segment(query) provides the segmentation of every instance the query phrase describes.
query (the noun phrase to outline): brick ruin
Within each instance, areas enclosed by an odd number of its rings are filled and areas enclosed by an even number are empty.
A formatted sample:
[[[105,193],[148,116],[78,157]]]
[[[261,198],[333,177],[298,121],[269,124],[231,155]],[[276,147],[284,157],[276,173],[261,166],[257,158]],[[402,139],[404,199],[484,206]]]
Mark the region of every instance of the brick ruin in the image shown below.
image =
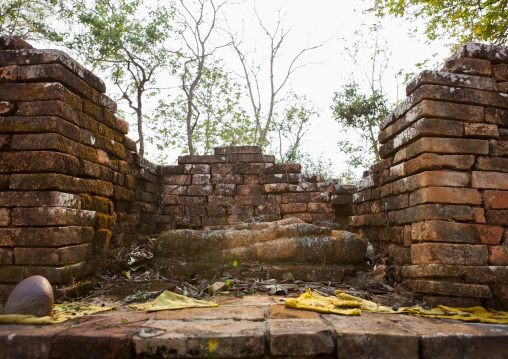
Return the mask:
[[[35,49],[23,42],[8,43],[2,38],[0,56],[0,296],[5,298],[16,283],[33,274],[45,275],[56,288],[57,295],[80,295],[91,289],[96,275],[103,271],[108,258],[116,256],[125,247],[136,246],[146,240],[146,235],[172,228],[223,229],[244,221],[272,221],[295,216],[308,222],[324,221],[335,222],[368,238],[377,250],[388,255],[399,279],[430,304],[508,306],[508,47],[466,44],[452,56],[441,71],[422,71],[407,87],[407,97],[380,125],[381,161],[372,166],[356,186],[344,186],[316,175],[302,174],[300,165],[275,163],[274,156],[266,155],[256,146],[216,148],[214,156],[180,156],[176,166],[156,166],[137,154],[135,142],[126,136],[129,124],[115,116],[116,104],[106,95],[104,82],[61,51]]]

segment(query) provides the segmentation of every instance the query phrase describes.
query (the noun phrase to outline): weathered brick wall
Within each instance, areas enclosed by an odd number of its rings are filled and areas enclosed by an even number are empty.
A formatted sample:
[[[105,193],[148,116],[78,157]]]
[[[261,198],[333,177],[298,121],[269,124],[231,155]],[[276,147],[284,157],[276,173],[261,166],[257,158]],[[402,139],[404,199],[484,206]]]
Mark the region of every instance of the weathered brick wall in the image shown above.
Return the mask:
[[[345,224],[354,186],[342,187],[332,181],[326,182],[319,176],[301,175],[299,164],[275,164],[273,156],[263,155],[259,147],[235,147],[217,148],[215,156],[181,156],[177,166],[156,166],[137,154],[135,142],[127,137],[128,124],[115,116],[116,105],[106,94],[103,82],[63,52],[54,50],[36,50],[25,42],[9,37],[0,37],[0,297],[6,297],[15,284],[30,275],[43,274],[56,288],[57,296],[68,296],[85,293],[93,286],[95,276],[103,271],[108,257],[121,257],[126,250],[146,241],[146,235],[170,228],[198,228],[210,229],[227,228],[234,223],[256,220],[271,221],[293,216],[309,221],[337,219]]]
[[[431,304],[448,303],[467,305],[508,303],[508,67],[508,48],[475,44],[468,44],[457,51],[448,61],[441,71],[422,71],[407,87],[407,98],[381,123],[379,136],[381,161],[372,166],[364,179],[358,183],[358,192],[353,195],[354,205],[351,224],[373,241],[379,249],[389,254],[392,261],[399,266],[399,275],[405,278],[405,282]]]
[[[258,221],[275,221],[289,217],[296,217],[308,222],[323,221],[336,221],[344,223],[347,221],[347,211],[352,201],[351,194],[356,186],[339,186],[336,181],[325,181],[322,176],[301,174],[301,165],[295,164],[275,163],[274,156],[262,154],[260,146],[216,147],[215,155],[199,156],[179,156],[179,165],[162,167],[162,200],[156,218],[159,230],[170,228],[202,228],[206,230],[230,228],[234,223]]]
[[[149,185],[158,183],[158,172],[135,153],[136,144],[124,135],[128,132],[128,124],[115,116],[116,104],[106,96],[104,83],[64,53],[53,50],[35,50],[27,43],[3,36],[0,40],[0,143],[0,293],[4,297],[15,283],[30,275],[42,274],[58,287],[57,295],[68,295],[85,292],[93,285],[93,275],[102,271],[113,234],[115,243],[143,228],[143,214],[150,211],[156,189]],[[149,202],[145,209],[142,202]]]

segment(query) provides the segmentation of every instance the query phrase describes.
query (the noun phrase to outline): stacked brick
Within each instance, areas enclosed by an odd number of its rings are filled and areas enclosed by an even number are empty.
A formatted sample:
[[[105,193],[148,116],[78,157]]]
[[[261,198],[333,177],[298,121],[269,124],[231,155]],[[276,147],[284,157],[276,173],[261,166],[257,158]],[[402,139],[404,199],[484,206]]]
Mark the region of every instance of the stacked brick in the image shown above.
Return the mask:
[[[339,218],[344,219],[351,200],[352,186],[339,186],[333,182],[324,180],[321,176],[301,174],[301,166],[297,164],[275,163],[274,156],[262,154],[260,146],[239,146],[216,148],[214,155],[198,156],[180,156],[178,165],[162,167],[161,203],[155,219],[160,230],[171,228],[225,229],[241,222],[264,221],[275,221],[290,217],[296,217],[308,222],[313,222],[321,220],[331,221],[335,220],[336,206]]]
[[[101,272],[107,255],[114,222],[126,221],[121,212],[128,213],[133,208],[118,208],[123,200],[136,205],[136,200],[152,200],[138,190],[137,181],[158,181],[156,174],[146,173],[140,160],[131,153],[137,149],[135,143],[124,135],[128,132],[128,124],[115,116],[116,104],[105,95],[105,86],[103,82],[64,53],[54,50],[36,50],[25,42],[11,37],[1,37],[0,42],[0,141],[0,282],[0,294],[5,295],[13,285],[29,275],[42,274],[58,288],[57,295],[73,295],[87,291],[93,284],[93,274]]]
[[[508,62],[508,48],[468,43],[452,56],[441,71],[422,71],[407,87],[407,98],[381,123],[379,136],[381,161],[375,164],[358,185],[358,192],[353,195],[354,206],[351,224],[376,244],[378,248],[388,253],[395,264],[401,266],[399,273],[411,288],[431,304],[443,303],[465,305],[487,304],[507,306],[508,300]]]

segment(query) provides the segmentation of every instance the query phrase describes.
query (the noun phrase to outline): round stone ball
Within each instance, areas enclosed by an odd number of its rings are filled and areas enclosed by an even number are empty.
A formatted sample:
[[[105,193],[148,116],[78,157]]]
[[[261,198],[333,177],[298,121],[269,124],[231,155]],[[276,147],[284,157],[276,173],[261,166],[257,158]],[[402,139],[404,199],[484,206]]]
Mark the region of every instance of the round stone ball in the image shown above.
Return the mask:
[[[54,300],[54,295],[52,287],[48,280],[44,276],[36,275],[25,279],[18,284],[11,293],[6,303],[4,313],[7,314],[15,314],[34,315],[40,317],[51,315],[53,310]]]

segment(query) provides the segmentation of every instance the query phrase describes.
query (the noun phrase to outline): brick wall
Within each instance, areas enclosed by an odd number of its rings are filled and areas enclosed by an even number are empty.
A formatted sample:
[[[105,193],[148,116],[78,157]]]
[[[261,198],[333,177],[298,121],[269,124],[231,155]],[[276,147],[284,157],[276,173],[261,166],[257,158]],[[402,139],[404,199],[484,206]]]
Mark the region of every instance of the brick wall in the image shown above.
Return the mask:
[[[378,249],[388,253],[407,285],[431,304],[448,303],[467,305],[508,303],[508,66],[508,48],[475,44],[467,44],[456,52],[446,63],[441,71],[422,71],[407,87],[407,98],[381,123],[379,136],[381,161],[372,166],[363,180],[358,183],[358,191],[353,195],[354,205],[351,224],[374,242]]]
[[[9,37],[0,37],[0,298],[5,298],[16,283],[31,275],[42,274],[55,286],[57,296],[70,296],[85,293],[94,285],[95,276],[102,272],[108,258],[121,256],[125,250],[146,241],[146,236],[170,228],[187,228],[210,229],[227,228],[238,222],[256,220],[271,221],[293,216],[309,221],[337,219],[345,224],[354,186],[339,186],[333,181],[326,182],[319,176],[301,175],[299,164],[275,164],[273,156],[263,155],[259,147],[235,147],[217,148],[215,156],[181,156],[177,166],[156,166],[137,154],[135,142],[127,137],[128,124],[115,116],[116,105],[105,93],[106,88],[101,80],[61,51],[33,49],[28,43]]]
[[[136,154],[136,144],[126,136],[128,124],[115,116],[116,104],[105,94],[105,86],[102,81],[64,53],[56,50],[36,50],[25,42],[2,36],[0,41],[0,138],[0,292],[4,297],[15,283],[30,275],[42,274],[58,287],[57,295],[73,295],[85,292],[93,285],[93,275],[101,272],[105,263],[112,235],[116,246],[131,242],[135,234],[147,229],[142,225],[149,222],[143,216],[152,211],[154,198],[158,192],[158,169]]]
[[[301,174],[301,166],[297,164],[275,163],[274,155],[263,155],[259,146],[217,147],[214,155],[200,156],[179,156],[179,165],[162,167],[162,200],[156,218],[159,230],[170,228],[195,228],[209,230],[230,228],[234,223],[258,221],[275,221],[289,217],[296,217],[308,222],[323,221],[336,221],[344,223],[347,221],[347,211],[352,200],[351,194],[356,186],[339,186],[336,181],[326,181],[319,175]]]

